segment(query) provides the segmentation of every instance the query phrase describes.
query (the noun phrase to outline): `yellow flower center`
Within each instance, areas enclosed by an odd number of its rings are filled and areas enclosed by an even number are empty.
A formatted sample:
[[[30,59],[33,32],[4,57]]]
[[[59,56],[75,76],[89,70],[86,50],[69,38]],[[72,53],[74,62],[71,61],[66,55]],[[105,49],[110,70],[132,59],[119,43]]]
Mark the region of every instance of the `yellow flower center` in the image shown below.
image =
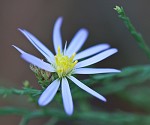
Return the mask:
[[[55,57],[55,68],[57,73],[59,77],[59,78],[64,77],[70,74],[77,63],[78,61],[77,60],[75,61],[73,60],[76,54],[75,53],[70,57],[63,55],[64,54],[60,52],[60,47],[58,47],[58,52],[56,56]]]

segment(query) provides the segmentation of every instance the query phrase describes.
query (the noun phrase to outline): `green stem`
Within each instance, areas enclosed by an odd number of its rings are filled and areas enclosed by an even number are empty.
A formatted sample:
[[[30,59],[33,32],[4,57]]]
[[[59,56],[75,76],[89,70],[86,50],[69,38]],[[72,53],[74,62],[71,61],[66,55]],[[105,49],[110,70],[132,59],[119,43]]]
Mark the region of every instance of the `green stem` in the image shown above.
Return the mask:
[[[116,6],[114,9],[118,12],[119,16],[119,17],[124,23],[131,34],[138,44],[139,46],[145,53],[148,57],[150,60],[150,50],[149,46],[145,43],[145,41],[140,33],[136,31],[135,27],[134,27],[129,18],[130,17],[126,17],[128,16],[126,15],[124,10],[123,7]]]
[[[130,125],[134,125],[138,124],[142,125],[146,125],[150,124],[150,116],[148,115],[135,114],[131,113],[117,111],[112,113],[110,112],[106,112],[102,111],[98,112],[94,111],[85,111],[83,112],[81,111],[77,113],[76,111],[72,116],[67,116],[64,112],[64,111],[58,109],[50,108],[52,109],[46,108],[44,109],[46,110],[38,110],[30,111],[24,112],[25,109],[22,109],[6,107],[4,108],[0,108],[0,112],[3,111],[3,113],[10,115],[9,113],[11,112],[11,114],[18,114],[15,110],[21,110],[19,111],[19,115],[24,116],[23,120],[21,121],[20,125],[27,125],[31,119],[36,118],[48,116],[50,117],[53,116],[53,117],[58,118],[64,120],[82,120],[90,122],[93,121],[96,123],[114,125],[123,125],[125,124]],[[13,113],[12,111],[13,108]],[[28,112],[28,114],[26,113]]]
[[[5,98],[5,96],[14,94],[17,95],[32,95],[33,97],[41,94],[42,92],[43,91],[31,88],[25,88],[21,89],[9,88],[0,87],[0,95],[3,95]]]
[[[59,120],[57,117],[53,117],[44,125],[55,125]]]

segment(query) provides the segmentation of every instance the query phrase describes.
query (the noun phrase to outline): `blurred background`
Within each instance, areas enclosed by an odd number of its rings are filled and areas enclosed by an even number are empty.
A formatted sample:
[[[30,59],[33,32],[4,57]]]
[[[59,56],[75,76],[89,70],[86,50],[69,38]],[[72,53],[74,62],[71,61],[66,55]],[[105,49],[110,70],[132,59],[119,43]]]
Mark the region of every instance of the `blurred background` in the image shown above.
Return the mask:
[[[20,58],[20,54],[10,45],[15,45],[21,48],[27,52],[34,54],[38,57],[42,58],[41,54],[31,45],[28,41],[16,28],[22,28],[26,29],[32,33],[44,43],[48,48],[54,52],[52,40],[53,26],[56,20],[59,16],[63,17],[62,33],[63,41],[70,41],[76,32],[81,28],[87,28],[89,31],[89,36],[87,40],[82,49],[88,48],[92,45],[103,43],[109,43],[113,47],[118,48],[119,52],[107,59],[97,64],[96,66],[101,67],[112,67],[117,69],[121,69],[128,66],[140,65],[144,64],[148,64],[148,59],[138,47],[135,41],[127,30],[125,26],[122,21],[118,18],[117,14],[113,9],[116,5],[123,6],[127,14],[136,28],[143,36],[149,46],[150,46],[150,39],[149,35],[150,29],[150,6],[150,1],[146,0],[29,0],[0,0],[0,80],[1,86],[18,88],[22,88],[22,82],[27,79],[34,86],[38,88],[37,82],[35,77],[29,68],[27,63]],[[0,124],[10,125],[16,125],[20,119],[20,117],[10,116],[0,116]],[[4,100],[0,101],[0,106],[14,105],[18,105],[18,102],[12,101],[15,98],[11,98],[8,100]],[[120,105],[119,107],[124,107],[124,104],[121,102],[115,103],[112,105],[108,103],[108,107],[114,108],[111,106],[118,107]],[[23,105],[28,105],[23,100],[20,103]],[[38,121],[39,125],[43,123],[43,119],[40,121]],[[129,105],[129,109],[133,109]]]

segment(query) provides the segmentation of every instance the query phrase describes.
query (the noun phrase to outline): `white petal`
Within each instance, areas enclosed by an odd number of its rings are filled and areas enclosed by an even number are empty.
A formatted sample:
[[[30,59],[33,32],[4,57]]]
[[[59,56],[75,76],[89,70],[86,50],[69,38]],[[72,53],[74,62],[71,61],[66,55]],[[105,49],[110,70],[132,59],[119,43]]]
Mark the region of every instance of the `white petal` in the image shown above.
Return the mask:
[[[32,55],[27,53],[23,53],[22,55],[21,53],[21,57],[26,61],[29,63],[30,63],[44,70],[51,72],[55,72],[54,68],[48,63],[47,63],[36,57]]]
[[[66,78],[63,78],[62,81],[62,86],[61,87],[62,91],[62,95],[63,103],[65,111],[68,115],[72,115],[73,111],[73,103],[71,94],[70,89],[68,82]]]
[[[74,59],[75,60],[81,59],[87,57],[88,57],[95,54],[100,52],[101,51],[108,49],[110,47],[109,44],[98,44],[100,45],[96,45],[87,49],[82,51],[79,53],[77,53]]]
[[[105,97],[104,97],[90,88],[89,87],[85,85],[74,77],[73,76],[69,76],[71,77],[67,77],[71,80],[78,86],[85,91],[89,93],[99,99],[105,102],[106,102],[106,101]]]
[[[92,74],[105,73],[116,73],[120,72],[120,70],[108,68],[78,68],[80,69],[75,69],[74,72],[74,74]]]
[[[78,31],[75,35],[67,49],[66,54],[69,56],[73,55],[72,54],[77,52],[82,46],[86,40],[88,35],[88,31],[86,29],[82,29]]]
[[[40,106],[44,106],[51,102],[57,92],[58,89],[60,85],[60,81],[57,79],[51,83],[45,90],[40,97],[38,101],[38,103]]]
[[[19,29],[20,32],[25,35],[27,39],[31,42],[38,51],[42,53],[40,54],[43,54],[46,59],[50,62],[53,63],[54,61],[54,56],[50,50],[44,45],[32,34],[26,30],[22,29]]]
[[[61,51],[62,53],[62,42],[61,31],[61,27],[63,19],[62,17],[59,17],[56,22],[54,26],[53,35],[53,42],[55,51],[57,54],[58,48],[59,45]]]
[[[117,52],[117,49],[113,48],[108,50],[107,50],[92,57],[82,61],[78,63],[77,63],[75,67],[78,68],[88,66],[98,62],[112,55]]]

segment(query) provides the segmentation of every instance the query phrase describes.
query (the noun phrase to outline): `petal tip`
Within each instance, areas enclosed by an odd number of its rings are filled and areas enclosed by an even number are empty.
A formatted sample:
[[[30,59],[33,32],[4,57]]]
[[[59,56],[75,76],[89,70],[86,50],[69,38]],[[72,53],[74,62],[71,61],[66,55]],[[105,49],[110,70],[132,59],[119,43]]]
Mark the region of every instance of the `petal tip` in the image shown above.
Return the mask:
[[[116,72],[120,73],[122,71],[120,70],[116,70]]]
[[[18,50],[17,47],[18,49],[18,47],[14,45],[10,45],[13,47]]]
[[[105,98],[101,101],[107,102],[107,99]]]
[[[11,45],[13,47],[17,47],[15,45]]]
[[[88,35],[89,32],[88,31],[86,28],[83,28],[79,30],[81,31],[86,35]]]
[[[114,52],[118,52],[118,49],[114,48],[114,50],[113,48]]]
[[[12,45],[14,48],[22,54],[25,53],[25,52],[16,46],[14,45]]]
[[[62,16],[58,17],[57,21],[58,20],[61,21],[63,20],[63,17]]]
[[[63,17],[61,16],[59,17],[58,17],[55,24],[60,24],[61,26],[63,19]]]
[[[112,55],[118,52],[118,49],[116,48],[112,48],[108,50],[110,53]],[[107,50],[106,49],[106,51],[107,51]]]
[[[19,28],[16,29],[19,30],[21,32],[23,32],[23,29]]]
[[[71,116],[73,113],[73,109],[69,111],[66,111],[66,114],[69,116]]]
[[[105,43],[101,44],[104,45],[108,48],[110,48],[110,44]]]
[[[39,99],[38,101],[38,105],[42,107],[47,105],[45,104]]]
[[[101,101],[106,102],[107,102],[107,100],[104,96],[100,95],[100,97],[98,97]]]

